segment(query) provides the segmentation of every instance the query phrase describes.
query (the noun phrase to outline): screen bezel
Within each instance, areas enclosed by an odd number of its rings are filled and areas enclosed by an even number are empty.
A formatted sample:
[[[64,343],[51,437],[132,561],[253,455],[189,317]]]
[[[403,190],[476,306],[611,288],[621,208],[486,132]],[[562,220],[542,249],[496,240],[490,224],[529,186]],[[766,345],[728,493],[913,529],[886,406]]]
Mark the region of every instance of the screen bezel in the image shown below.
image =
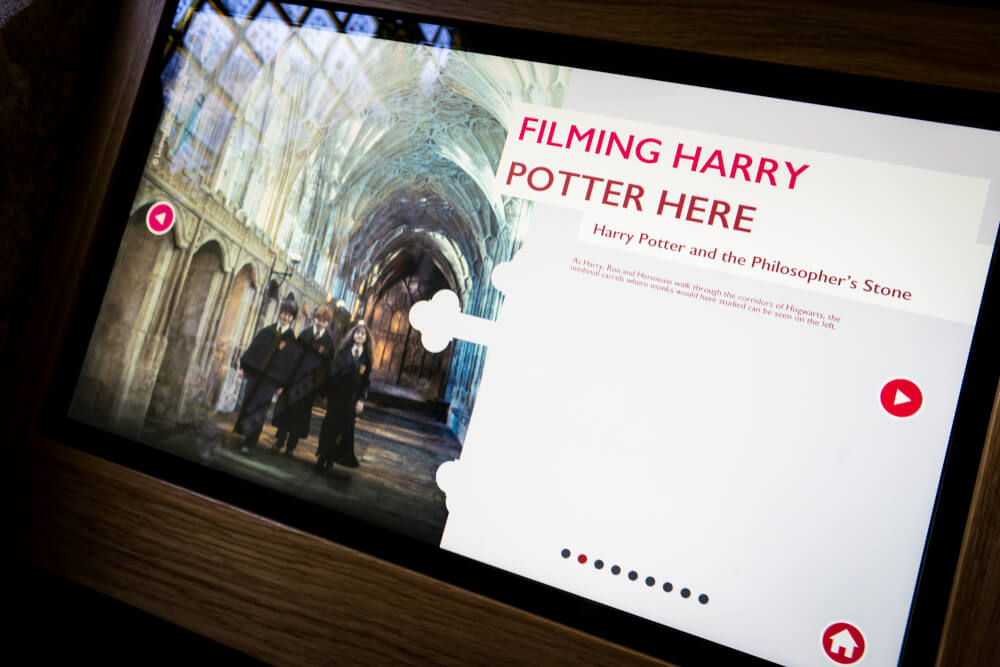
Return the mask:
[[[609,43],[446,20],[447,24],[481,31],[484,52],[546,61],[543,53],[579,53],[581,60],[563,64],[657,78],[636,63],[668,62],[699,74],[668,79],[691,84],[695,78],[711,87],[768,95],[791,86],[800,101],[823,103],[837,97],[839,106],[890,114],[910,105],[919,109],[908,117],[996,129],[996,95],[796,68]],[[324,522],[294,504],[285,505],[285,497],[252,484],[220,479],[219,473],[159,452],[126,446],[125,441],[96,431],[69,429],[53,420],[71,382],[52,382],[40,433],[135,469],[416,570],[657,656],[662,636],[644,642],[636,636],[645,621],[614,611],[622,628],[609,631],[607,622],[587,620],[604,612],[584,607],[582,611],[567,611],[565,602],[581,600],[532,582],[517,582],[484,566],[433,548],[433,555],[402,558],[391,555],[384,536],[363,527],[355,534],[323,529]],[[993,265],[987,282],[937,500],[901,657],[933,654],[942,625],[958,551],[996,385],[997,356],[985,342],[996,338],[996,318],[988,307],[997,301]],[[88,259],[87,283],[103,270],[108,277],[117,243],[121,220],[125,220],[149,145],[135,137],[151,137],[158,112],[154,113],[159,62],[153,57],[144,76],[143,90],[129,126],[129,139],[119,159],[108,204]],[[72,378],[73,357],[81,360],[90,332],[81,341],[71,336],[63,347],[57,378]],[[706,659],[708,647],[694,645],[686,658],[675,653],[661,656],[672,660]],[[79,302],[76,314],[99,305],[104,286]],[[165,10],[153,52],[161,52],[172,11]],[[454,575],[451,567],[470,568],[467,575]],[[516,54],[508,52],[511,43],[517,44]],[[409,16],[435,21],[441,18]]]

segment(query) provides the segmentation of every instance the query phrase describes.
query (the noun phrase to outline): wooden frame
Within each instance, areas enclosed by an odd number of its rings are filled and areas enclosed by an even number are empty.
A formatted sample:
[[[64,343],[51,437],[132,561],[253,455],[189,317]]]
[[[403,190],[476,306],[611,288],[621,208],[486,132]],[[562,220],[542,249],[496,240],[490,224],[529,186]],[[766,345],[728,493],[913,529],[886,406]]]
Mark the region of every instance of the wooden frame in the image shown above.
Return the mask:
[[[49,272],[26,321],[47,322],[59,334],[46,340],[19,339],[19,365],[9,379],[8,407],[15,435],[3,445],[16,518],[13,541],[19,555],[28,561],[259,658],[276,663],[330,662],[557,663],[615,664],[653,662],[635,652],[239,510],[46,439],[35,433],[41,398],[53,375],[55,353],[69,325],[67,284],[75,284],[109,193],[109,186],[164,0],[123,3],[97,100],[86,123],[94,130],[77,155],[64,212],[64,242],[48,246],[45,265],[61,269]],[[527,28],[1000,93],[1000,65],[994,49],[1000,41],[1000,16],[996,12],[901,1],[881,4],[770,1],[738,9],[722,1],[661,4],[647,0],[618,5],[572,0],[538,4],[519,0],[488,0],[474,4],[450,0],[429,5],[414,1],[367,1],[358,4]],[[988,665],[1000,663],[1000,539],[1000,450],[996,404],[938,658],[939,664]]]

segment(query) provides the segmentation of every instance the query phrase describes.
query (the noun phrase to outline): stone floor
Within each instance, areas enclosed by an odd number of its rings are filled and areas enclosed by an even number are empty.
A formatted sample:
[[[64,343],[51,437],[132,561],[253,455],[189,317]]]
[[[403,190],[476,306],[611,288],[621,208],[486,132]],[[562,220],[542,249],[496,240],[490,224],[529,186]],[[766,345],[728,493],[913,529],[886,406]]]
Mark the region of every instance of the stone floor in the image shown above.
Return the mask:
[[[356,423],[355,451],[361,467],[350,469],[334,465],[333,469],[322,471],[315,467],[317,436],[325,412],[319,407],[313,409],[311,437],[299,442],[292,457],[270,453],[276,431],[272,425],[265,426],[257,446],[249,457],[240,453],[242,438],[232,433],[234,415],[218,415],[197,427],[160,426],[148,424],[140,439],[159,448],[251,481],[434,544],[439,543],[447,514],[443,494],[435,483],[435,473],[440,463],[458,458],[461,446],[447,427],[418,412],[374,404],[370,400]]]

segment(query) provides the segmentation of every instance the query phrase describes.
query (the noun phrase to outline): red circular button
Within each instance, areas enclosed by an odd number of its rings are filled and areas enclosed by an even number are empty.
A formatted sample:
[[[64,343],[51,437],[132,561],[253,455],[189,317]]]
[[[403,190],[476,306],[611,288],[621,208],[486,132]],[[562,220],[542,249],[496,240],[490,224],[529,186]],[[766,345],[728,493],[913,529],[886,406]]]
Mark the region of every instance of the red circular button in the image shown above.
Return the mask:
[[[880,400],[883,407],[890,415],[900,418],[905,418],[914,415],[922,406],[923,398],[921,390],[914,382],[901,378],[888,381],[883,387],[880,394]]]
[[[839,664],[853,664],[862,659],[866,649],[866,643],[863,635],[859,628],[849,623],[843,622],[837,622],[830,625],[823,631],[821,642],[822,648],[829,659]]]
[[[160,201],[152,205],[146,215],[146,224],[151,233],[158,235],[162,235],[171,229],[176,219],[176,214],[172,205],[168,202]]]

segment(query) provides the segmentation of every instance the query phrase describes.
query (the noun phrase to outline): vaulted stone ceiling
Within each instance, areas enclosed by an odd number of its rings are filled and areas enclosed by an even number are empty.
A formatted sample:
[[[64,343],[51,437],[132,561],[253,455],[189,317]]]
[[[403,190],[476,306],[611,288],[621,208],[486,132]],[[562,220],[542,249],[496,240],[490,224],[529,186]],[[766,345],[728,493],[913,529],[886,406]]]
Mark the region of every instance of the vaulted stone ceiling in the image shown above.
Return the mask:
[[[385,31],[373,17],[273,3],[252,3],[253,22],[241,16],[237,6],[229,16],[209,2],[194,2],[176,21],[187,26],[177,52],[185,59],[167,97],[178,127],[184,123],[199,148],[181,166],[203,170],[208,186],[284,247],[343,266],[348,261],[362,274],[390,262],[406,240],[427,246],[443,274],[461,285],[482,267],[483,258],[510,241],[513,231],[507,204],[492,183],[516,101],[560,105],[568,77],[567,70],[417,44],[368,39],[359,33]],[[418,24],[429,42],[448,46],[452,34],[439,26]]]

